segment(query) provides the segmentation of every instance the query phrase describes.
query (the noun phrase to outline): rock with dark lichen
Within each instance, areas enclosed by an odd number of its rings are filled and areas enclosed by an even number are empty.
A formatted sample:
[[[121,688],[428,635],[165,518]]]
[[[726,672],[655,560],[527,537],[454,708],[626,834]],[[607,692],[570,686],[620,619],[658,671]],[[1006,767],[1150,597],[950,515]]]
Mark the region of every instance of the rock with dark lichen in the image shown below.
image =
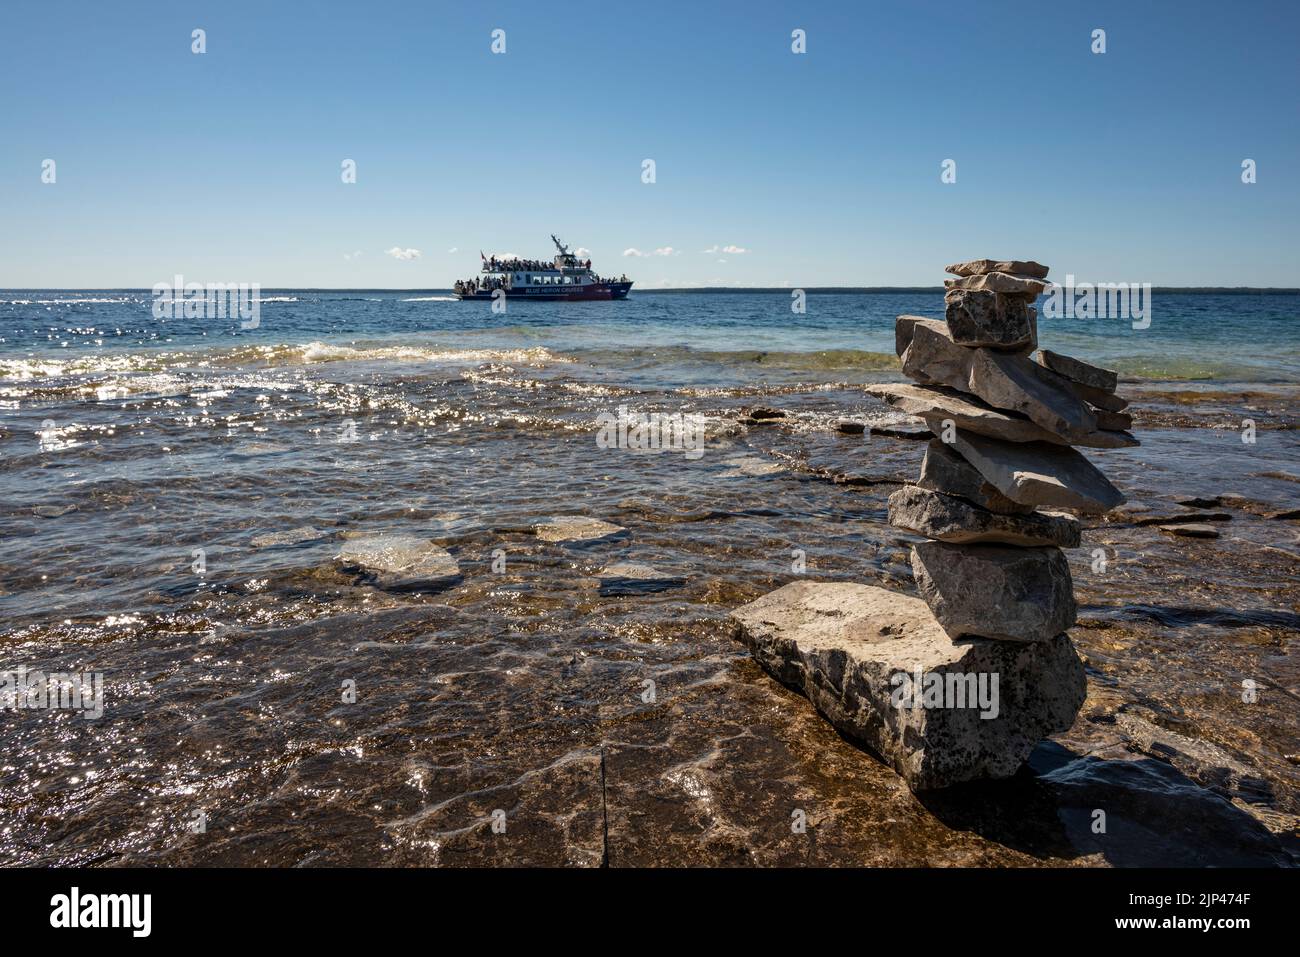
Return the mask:
[[[756,661],[774,678],[806,695],[814,707],[842,734],[866,746],[896,770],[913,790],[927,790],[980,779],[1009,777],[1017,771],[1036,744],[1046,736],[1069,729],[1085,698],[1084,667],[1065,634],[1043,642],[1017,643],[979,639],[952,641],[918,599],[863,584],[800,581],[787,585],[731,613],[736,636],[749,647]]]

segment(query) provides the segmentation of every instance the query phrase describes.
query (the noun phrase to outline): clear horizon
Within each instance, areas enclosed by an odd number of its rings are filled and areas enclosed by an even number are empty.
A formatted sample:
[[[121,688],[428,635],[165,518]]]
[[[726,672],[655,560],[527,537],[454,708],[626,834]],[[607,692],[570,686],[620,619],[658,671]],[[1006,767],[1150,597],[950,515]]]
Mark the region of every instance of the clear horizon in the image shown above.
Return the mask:
[[[1085,11],[1006,1],[975,10],[950,2],[864,13],[852,4],[755,4],[616,6],[566,17],[528,4],[501,4],[492,12],[400,2],[362,13],[346,3],[318,3],[309,13],[242,2],[185,8],[150,1],[121,12],[85,2],[9,7],[0,16],[9,36],[23,36],[0,65],[10,96],[0,108],[1,287],[8,289],[147,289],[180,273],[193,282],[257,282],[265,289],[444,289],[477,271],[479,252],[547,257],[552,232],[591,257],[598,272],[635,279],[635,289],[937,287],[949,262],[980,257],[1031,258],[1088,281],[1146,283],[1159,287],[1292,289],[1300,285],[1294,234],[1300,203],[1292,178],[1300,153],[1294,114],[1296,7],[1270,3],[1095,4]],[[804,30],[806,53],[792,52],[792,30]],[[956,182],[941,182],[945,160],[955,160]],[[1093,53],[1095,29],[1105,30],[1105,53]],[[356,162],[356,182],[343,182],[344,161]],[[1256,182],[1242,182],[1244,161],[1255,162]],[[496,29],[504,30],[505,53],[491,52]],[[643,161],[654,160],[655,182],[643,182]],[[205,53],[194,53],[193,30],[202,29]]]
[[[835,293],[872,292],[943,292],[944,287],[934,285],[828,286],[716,285],[686,285],[657,287],[632,291],[645,293],[666,292],[786,292],[801,288],[806,291]],[[271,292],[289,291],[300,292],[451,292],[451,286],[419,286],[397,287],[361,286],[334,287],[316,286],[271,285],[259,287],[262,291]],[[1300,287],[1282,286],[1166,286],[1152,285],[1152,291],[1180,293],[1239,293],[1300,294]],[[135,286],[35,287],[11,287],[3,287],[6,292],[133,292],[152,293],[152,287]]]

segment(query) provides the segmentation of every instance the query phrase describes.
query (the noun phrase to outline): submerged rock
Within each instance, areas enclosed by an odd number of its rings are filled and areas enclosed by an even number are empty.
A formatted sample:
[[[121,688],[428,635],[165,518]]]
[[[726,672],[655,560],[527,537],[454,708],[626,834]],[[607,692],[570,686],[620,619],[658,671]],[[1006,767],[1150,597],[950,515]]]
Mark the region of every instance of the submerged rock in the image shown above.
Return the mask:
[[[546,542],[589,542],[608,538],[624,533],[626,529],[615,524],[584,516],[566,516],[534,525],[534,532],[539,539]]]
[[[869,585],[799,581],[787,585],[733,612],[737,638],[749,647],[756,661],[777,680],[803,693],[840,733],[867,746],[897,771],[914,791],[939,788],[960,782],[1011,776],[1043,737],[1069,729],[1085,697],[1084,668],[1066,635],[1032,645],[976,639],[952,642],[920,600]]]
[[[725,471],[718,474],[722,478],[759,477],[787,471],[787,467],[781,463],[754,455],[731,457],[721,463],[729,468]]]
[[[605,596],[631,595],[657,592],[682,585],[685,581],[684,577],[671,575],[644,564],[623,562],[613,564],[600,571],[596,576],[600,584],[600,595]]]
[[[1183,524],[1169,524],[1160,526],[1162,530],[1177,536],[1209,539],[1220,538],[1220,532],[1212,525],[1204,523],[1187,523]]]
[[[1187,512],[1182,514],[1149,516],[1136,519],[1133,524],[1137,526],[1166,525],[1178,525],[1188,523],[1223,522],[1232,521],[1232,514],[1224,512]]]
[[[975,506],[960,498],[916,486],[907,486],[890,495],[888,502],[888,519],[890,524],[936,540],[957,544],[978,543],[994,543],[1030,547],[1039,546],[1078,547],[1080,543],[1080,527],[1078,521],[1068,516],[1036,513],[1015,515],[1001,514]]]
[[[950,637],[975,636],[1008,641],[1027,642],[1051,640],[1074,624],[1077,612],[1068,562],[1058,547],[1028,548],[989,544],[955,545],[931,540],[912,546],[912,565],[919,591],[940,625]]]
[[[264,548],[289,545],[318,540],[325,538],[329,534],[308,526],[303,526],[298,528],[256,535],[249,541],[254,548]]]
[[[410,590],[448,586],[460,578],[458,561],[444,549],[431,541],[415,536],[395,534],[391,535],[380,534],[364,536],[346,541],[337,558],[344,565],[358,567],[370,575],[379,587],[396,590]]]

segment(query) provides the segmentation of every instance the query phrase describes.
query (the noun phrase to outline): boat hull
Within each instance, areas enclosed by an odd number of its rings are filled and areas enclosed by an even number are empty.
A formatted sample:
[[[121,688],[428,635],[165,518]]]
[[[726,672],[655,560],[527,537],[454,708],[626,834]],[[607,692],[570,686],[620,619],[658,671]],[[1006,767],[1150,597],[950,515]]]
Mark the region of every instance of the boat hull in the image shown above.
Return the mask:
[[[579,287],[568,290],[558,290],[539,287],[527,287],[505,290],[505,299],[510,300],[543,301],[604,301],[626,299],[633,282],[622,282],[594,284],[587,287]],[[459,300],[492,300],[493,292],[479,291],[474,293],[454,293]]]

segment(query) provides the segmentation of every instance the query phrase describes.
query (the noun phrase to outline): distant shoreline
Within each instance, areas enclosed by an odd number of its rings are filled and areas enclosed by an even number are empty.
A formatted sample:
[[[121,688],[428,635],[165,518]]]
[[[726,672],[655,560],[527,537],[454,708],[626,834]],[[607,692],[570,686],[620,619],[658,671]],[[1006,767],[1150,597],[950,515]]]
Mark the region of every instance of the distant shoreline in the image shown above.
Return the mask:
[[[662,293],[677,294],[694,293],[752,294],[757,293],[789,293],[798,288],[806,293],[829,294],[851,294],[944,293],[944,286],[857,287],[853,286],[803,286],[733,287],[709,286],[705,287],[676,287],[633,289],[633,294]],[[1246,295],[1300,295],[1300,287],[1184,287],[1152,286],[1150,292],[1164,294]],[[453,294],[451,288],[433,287],[408,288],[296,287],[265,286],[260,290],[264,293],[296,292],[301,293],[432,293]],[[61,292],[111,292],[152,294],[151,287],[10,287],[2,291],[12,293]]]

